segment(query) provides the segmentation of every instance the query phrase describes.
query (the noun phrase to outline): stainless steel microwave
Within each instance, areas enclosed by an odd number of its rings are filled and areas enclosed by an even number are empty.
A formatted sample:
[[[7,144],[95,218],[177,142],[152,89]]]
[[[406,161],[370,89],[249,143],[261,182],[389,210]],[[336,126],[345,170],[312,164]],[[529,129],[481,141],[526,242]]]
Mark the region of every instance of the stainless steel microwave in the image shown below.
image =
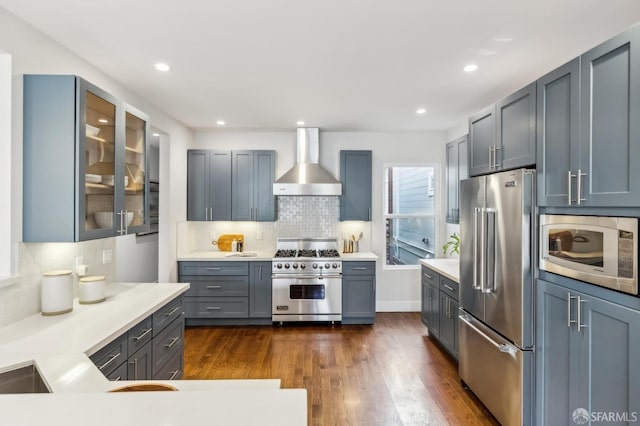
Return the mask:
[[[580,216],[565,215],[540,215],[540,254],[539,265],[540,269],[586,282],[638,296],[637,264],[638,256],[638,219],[625,217]]]

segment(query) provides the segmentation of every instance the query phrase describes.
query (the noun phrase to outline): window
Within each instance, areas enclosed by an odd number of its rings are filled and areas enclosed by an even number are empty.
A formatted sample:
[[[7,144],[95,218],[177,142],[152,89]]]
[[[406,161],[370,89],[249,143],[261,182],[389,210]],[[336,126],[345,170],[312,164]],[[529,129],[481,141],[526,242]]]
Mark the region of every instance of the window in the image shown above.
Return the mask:
[[[436,197],[435,166],[385,166],[384,174],[385,178],[385,206],[386,266],[401,268],[404,266],[414,268],[420,258],[435,258],[435,226],[437,222],[436,211]]]

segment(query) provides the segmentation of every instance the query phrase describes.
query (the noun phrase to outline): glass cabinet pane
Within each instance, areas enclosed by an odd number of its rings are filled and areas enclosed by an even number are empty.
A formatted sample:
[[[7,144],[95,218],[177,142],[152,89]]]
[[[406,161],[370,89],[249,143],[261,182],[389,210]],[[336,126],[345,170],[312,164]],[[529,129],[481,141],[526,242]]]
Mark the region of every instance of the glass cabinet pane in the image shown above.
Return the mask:
[[[85,132],[84,154],[85,168],[85,230],[113,228],[114,215],[115,189],[114,176],[115,170],[115,129],[116,105],[86,90],[85,109],[85,116],[86,128],[80,130]]]
[[[125,138],[125,208],[127,215],[128,227],[140,226],[145,224],[145,217],[147,217],[145,198],[146,149],[146,121],[128,112],[127,111],[125,119],[125,125],[126,129]]]

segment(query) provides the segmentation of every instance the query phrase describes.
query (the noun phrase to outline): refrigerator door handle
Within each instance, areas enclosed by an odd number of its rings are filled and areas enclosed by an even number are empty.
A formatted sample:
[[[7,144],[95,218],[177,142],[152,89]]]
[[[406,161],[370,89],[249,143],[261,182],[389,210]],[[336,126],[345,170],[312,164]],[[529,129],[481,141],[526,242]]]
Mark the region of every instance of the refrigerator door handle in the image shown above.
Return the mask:
[[[480,290],[481,286],[479,282],[480,280],[479,276],[481,272],[480,270],[481,260],[479,257],[480,251],[477,247],[482,244],[481,239],[481,234],[479,226],[479,216],[481,216],[481,209],[477,207],[474,208],[473,223],[473,234],[474,238],[473,251],[473,281],[472,286],[473,290]]]
[[[506,353],[510,353],[512,351],[509,349],[502,349],[512,345],[504,344],[500,344],[496,342],[489,336],[482,331],[474,325],[470,321],[466,314],[459,315],[459,320],[464,322],[466,326],[472,329],[480,336],[489,343],[497,349],[498,351]]]
[[[482,288],[482,293],[491,293],[495,291],[496,267],[496,217],[497,211],[488,209],[485,211],[486,221],[485,229],[486,241],[486,254],[484,260],[486,271],[486,280]]]

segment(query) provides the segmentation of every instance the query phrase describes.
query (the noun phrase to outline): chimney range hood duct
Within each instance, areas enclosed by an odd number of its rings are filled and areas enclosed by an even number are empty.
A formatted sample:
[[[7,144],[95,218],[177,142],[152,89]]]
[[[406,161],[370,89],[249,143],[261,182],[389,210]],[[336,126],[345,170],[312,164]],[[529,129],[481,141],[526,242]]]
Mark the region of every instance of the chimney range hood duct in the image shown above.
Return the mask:
[[[341,183],[319,165],[319,128],[297,128],[297,161],[296,165],[275,181],[273,188],[274,195],[320,195],[324,196],[331,195],[341,195],[342,191]]]

